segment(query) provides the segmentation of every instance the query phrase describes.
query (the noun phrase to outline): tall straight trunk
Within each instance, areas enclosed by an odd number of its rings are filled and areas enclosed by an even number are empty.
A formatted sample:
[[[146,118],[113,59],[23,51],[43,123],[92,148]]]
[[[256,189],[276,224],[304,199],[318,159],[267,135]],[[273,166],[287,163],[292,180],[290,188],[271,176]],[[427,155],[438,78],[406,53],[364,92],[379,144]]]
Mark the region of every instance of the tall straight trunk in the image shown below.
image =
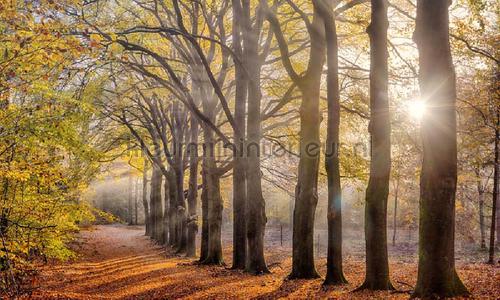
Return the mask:
[[[173,169],[169,169],[168,174],[165,179],[168,183],[168,196],[169,194],[168,200],[169,204],[168,215],[168,227],[169,235],[168,244],[174,248],[178,246],[179,239],[178,233],[177,210],[177,192],[176,177],[175,173]]]
[[[129,170],[128,179],[128,185],[127,189],[128,195],[128,225],[132,225],[133,223],[133,181],[131,169],[132,169],[130,166]]]
[[[161,196],[162,173],[159,167],[155,164],[153,164],[153,168],[151,180],[151,186],[150,199],[151,205],[152,229],[152,236],[156,241],[160,243],[164,243],[165,241],[163,237],[163,210]]]
[[[207,257],[203,263],[208,264],[220,265],[223,263],[221,234],[222,228],[222,213],[223,207],[222,198],[220,194],[220,177],[216,174],[210,174],[207,181],[209,194],[208,201],[208,246]]]
[[[246,205],[247,199],[245,165],[245,139],[246,127],[245,120],[247,92],[247,79],[245,75],[245,71],[241,64],[235,64],[235,106],[234,119],[239,130],[234,133],[234,144],[235,148],[234,153],[233,184],[233,257],[232,268],[237,269],[244,269],[246,263],[247,251],[246,228]],[[241,37],[242,33],[242,11],[241,0],[232,0],[233,16],[233,50],[241,62],[246,60],[243,54]]]
[[[180,164],[181,164],[180,168],[176,168],[175,173],[176,190],[177,194],[176,196],[177,202],[177,210],[176,208],[177,218],[177,253],[186,252],[187,242],[187,227],[186,204],[184,194],[184,174],[181,160]]]
[[[136,225],[138,225],[138,210],[139,192],[139,179],[137,176],[135,184],[134,204],[134,220],[133,224]]]
[[[151,236],[151,224],[150,209],[147,197],[148,174],[149,163],[148,159],[144,156],[143,176],[142,181],[142,201],[144,209],[145,225],[146,229],[145,230],[145,235],[147,236]]]
[[[494,177],[494,187],[496,187],[496,194],[493,199],[494,199],[496,207],[495,211],[496,229],[496,244],[498,248],[500,245],[500,207],[499,184],[500,186],[499,178],[500,174],[498,169],[500,163],[498,159],[499,153],[500,132],[500,105],[498,102],[498,96],[500,92],[500,86],[499,82],[500,78],[500,73],[497,67],[494,71],[494,79],[491,90],[490,95],[490,102],[493,102],[494,111],[496,111],[496,124],[494,134],[495,132],[495,167],[497,171]]]
[[[207,170],[207,166],[203,160],[202,169],[202,191],[201,195],[202,215],[202,228],[200,248],[200,255],[199,262],[203,262],[208,256],[208,240],[209,242],[208,234],[209,236],[208,227],[208,192],[207,175],[208,171]]]
[[[398,202],[399,186],[400,182],[400,178],[398,176],[397,180],[395,193],[394,200],[394,204],[393,223],[393,231],[392,242],[393,246],[395,246],[397,237],[397,216]]]
[[[481,180],[478,180],[477,186],[478,190],[479,206],[479,213],[480,233],[480,245],[481,249],[486,249],[486,237],[485,230],[484,209],[484,200],[485,194],[483,188],[482,190]]]
[[[207,249],[206,258],[200,263],[218,265],[223,264],[221,235],[222,225],[222,211],[223,207],[222,202],[222,198],[220,194],[220,176],[217,172],[217,169],[215,157],[215,144],[214,133],[208,128],[204,127],[204,153],[203,164],[205,180],[204,183],[206,189],[207,213],[208,232]]]
[[[456,121],[456,90],[455,73],[450,50],[449,35],[449,24],[448,7],[452,1],[446,0],[418,0],[417,6],[416,29],[414,35],[419,54],[419,80],[421,95],[427,102],[427,109],[422,120],[421,129],[423,148],[423,159],[420,183],[419,253],[418,274],[417,282],[413,296],[424,298],[449,297],[469,294],[456,273],[454,253],[455,223],[455,203],[457,176],[457,144]]]
[[[332,7],[327,0],[320,11],[325,24],[325,36],[327,52],[327,100],[328,104],[327,135],[325,157],[325,168],[327,173],[328,191],[328,208],[327,213],[328,229],[327,274],[323,285],[335,285],[347,283],[343,273],[342,262],[342,224],[340,168],[339,156],[340,114],[340,97],[338,71],[338,41],[336,29],[336,24]]]
[[[293,214],[293,236],[292,271],[289,276],[290,279],[301,278],[315,278],[319,277],[314,264],[314,225],[315,213],[318,200],[317,190],[320,152],[320,140],[319,136],[320,118],[319,104],[321,77],[325,58],[324,23],[319,14],[317,3],[313,0],[314,10],[312,22],[307,21],[308,32],[310,39],[310,49],[307,70],[304,75],[299,75],[294,69],[289,57],[289,49],[276,14],[269,8],[266,0],[260,0],[260,4],[273,31],[279,46],[283,64],[288,74],[301,93],[302,99],[299,112],[301,128],[299,141],[300,155],[298,170],[298,179],[295,191],[295,202]]]
[[[245,0],[243,6],[246,24],[243,36],[245,40],[244,44],[247,63],[246,68],[249,74],[248,83],[248,116],[247,127],[248,129],[246,150],[247,154],[247,233],[248,249],[246,271],[254,274],[269,273],[264,256],[264,238],[266,221],[265,206],[265,202],[262,193],[260,159],[261,125],[261,101],[262,97],[260,76],[261,70],[261,65],[259,55],[259,37],[262,21],[262,17],[260,13],[256,16],[256,26],[252,29],[250,18],[250,4],[248,0]]]
[[[300,156],[298,170],[298,180],[295,192],[295,203],[293,219],[293,236],[292,271],[288,278],[315,278],[319,277],[314,264],[314,227],[315,213],[318,200],[317,188],[318,180],[320,145],[319,133],[320,121],[319,103],[320,93],[321,76],[325,58],[325,49],[323,33],[324,29],[323,23],[315,10],[312,25],[313,32],[311,36],[310,57],[306,76],[301,79],[298,85],[302,95],[300,110]]]
[[[371,135],[371,152],[370,175],[366,193],[365,212],[366,267],[366,277],[361,289],[380,290],[390,290],[394,289],[390,281],[387,247],[387,205],[389,189],[391,162],[390,120],[388,94],[388,67],[387,32],[388,26],[387,9],[388,5],[387,0],[371,0],[371,22],[367,30],[370,40],[371,65],[370,70],[370,118],[369,131]]]
[[[163,224],[162,237],[165,244],[169,245],[171,237],[169,227],[170,229],[170,204],[171,206],[169,199],[170,199],[169,188],[170,184],[168,179],[166,176],[162,176],[164,177],[163,192],[164,190],[163,201],[163,209],[164,213],[162,223],[163,221]]]
[[[497,107],[496,117],[495,136],[495,141],[494,152],[495,150],[494,159],[494,178],[493,183],[494,187],[493,191],[492,208],[492,214],[490,231],[490,235],[489,256],[488,263],[495,264],[495,230],[496,228],[495,223],[499,221],[498,219],[497,211],[500,199],[499,198],[499,192],[500,184],[499,180],[500,174],[500,164],[499,160],[500,152],[500,145],[499,147],[500,139],[500,108]]]
[[[187,199],[188,209],[186,255],[189,257],[195,257],[196,253],[196,235],[198,231],[197,216],[198,179],[198,141],[199,127],[197,119],[193,116],[191,116],[190,132],[191,136],[188,150],[189,160],[189,182]]]
[[[176,201],[175,210],[176,215],[177,253],[185,252],[187,244],[187,221],[186,200],[184,194],[184,144],[187,132],[185,129],[187,120],[185,111],[180,106],[179,102],[174,102],[173,106],[172,117],[174,124],[174,128],[173,135],[175,135],[173,146],[174,148],[174,165],[172,166],[175,186],[175,197]]]
[[[301,135],[300,144],[301,154],[299,162],[299,167],[298,182],[295,191],[295,204],[293,218],[293,253],[292,258],[293,262],[292,271],[289,278],[315,278],[319,277],[314,264],[314,226],[315,212],[318,200],[317,189],[319,157],[319,112],[317,104],[319,97],[319,83],[317,92],[312,82],[305,86],[301,108]],[[307,150],[310,154],[305,154]]]
[[[199,161],[199,149],[198,149],[200,125],[196,116],[192,112],[190,124],[190,143],[188,147],[188,153],[190,173],[187,200],[188,207],[187,224],[187,238],[186,255],[189,257],[196,257],[196,237],[199,227],[198,222],[198,183]],[[192,90],[194,94],[194,100],[197,107],[202,99],[202,85],[200,81],[200,76],[201,72],[202,66],[196,63],[194,68],[197,75],[192,76]],[[192,21],[192,35],[199,35],[199,27],[200,7],[201,3],[193,2]],[[203,225],[201,247],[201,256],[206,258],[205,239],[207,232],[205,226],[206,221],[205,216],[206,207],[203,204]],[[202,203],[206,197],[202,193]]]

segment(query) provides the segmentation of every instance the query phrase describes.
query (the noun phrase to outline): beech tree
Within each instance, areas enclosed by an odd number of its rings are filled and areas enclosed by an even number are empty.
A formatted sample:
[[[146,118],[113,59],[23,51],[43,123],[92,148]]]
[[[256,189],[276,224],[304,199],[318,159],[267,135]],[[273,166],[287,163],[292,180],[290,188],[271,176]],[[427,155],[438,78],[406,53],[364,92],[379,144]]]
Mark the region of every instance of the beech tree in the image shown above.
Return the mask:
[[[246,22],[244,19],[242,2],[239,0],[232,0],[232,10],[233,14],[232,31],[232,46],[235,56],[244,64],[235,64],[235,106],[234,115],[235,121],[239,129],[234,135],[234,143],[235,147],[239,147],[240,153],[237,153],[234,158],[233,177],[233,256],[232,267],[235,269],[245,269],[247,258],[246,218],[247,192],[247,188],[246,184],[247,180],[245,169],[246,163],[244,149],[245,151],[246,115],[248,80],[245,68],[243,50],[243,42],[242,37]]]
[[[367,30],[370,40],[370,119],[369,130],[371,137],[370,143],[371,149],[370,176],[366,192],[365,213],[366,266],[366,277],[361,289],[386,290],[394,289],[389,278],[389,269],[387,247],[387,205],[389,190],[391,163],[390,117],[389,112],[388,87],[388,68],[387,31],[389,25],[387,15],[388,2],[384,0],[371,0],[371,22]]]
[[[456,91],[455,74],[450,49],[448,8],[451,2],[444,0],[435,1],[423,0],[418,0],[417,7],[416,27],[414,37],[418,47],[419,55],[419,79],[421,96],[426,100],[428,108],[422,120],[423,161],[420,183],[419,260],[417,284],[413,296],[418,297],[450,297],[468,294],[467,290],[456,273],[454,256],[455,206],[455,198],[457,178],[457,166],[456,99]]]
[[[143,151],[144,164],[143,167],[142,188],[142,202],[144,211],[145,235],[147,236],[151,236],[151,232],[152,228],[150,213],[150,208],[147,196],[147,190],[149,178],[148,180],[148,177],[149,161],[145,156]]]
[[[318,8],[320,14],[324,21],[325,29],[325,39],[327,51],[327,97],[328,107],[327,134],[325,154],[325,168],[327,173],[328,189],[328,210],[327,214],[328,226],[328,240],[327,273],[324,285],[348,283],[343,274],[342,261],[342,220],[341,207],[342,203],[341,199],[340,164],[339,156],[340,146],[340,102],[338,52],[338,40],[334,12],[331,3],[324,1],[316,1],[315,4]]]
[[[300,137],[300,159],[298,171],[297,185],[295,191],[295,202],[293,220],[293,266],[289,278],[314,278],[319,277],[314,264],[314,253],[313,244],[315,211],[318,199],[317,190],[320,147],[319,129],[320,121],[319,104],[321,76],[325,58],[324,23],[315,7],[313,11],[313,17],[312,22],[304,12],[290,2],[291,7],[299,14],[306,26],[310,41],[310,49],[307,70],[303,75],[299,75],[295,70],[291,62],[288,46],[283,34],[278,18],[268,7],[266,1],[262,1],[265,9],[267,19],[275,35],[280,48],[282,63],[291,79],[301,92],[300,122],[301,126]]]
[[[498,223],[500,222],[498,214],[500,198],[499,194],[500,184],[500,164],[499,160],[500,156],[500,107],[497,102],[497,106],[493,108],[496,109],[496,125],[494,131],[495,136],[494,139],[494,166],[493,185],[492,212],[490,231],[489,255],[488,262],[490,264],[495,264],[495,229],[498,235],[499,228]],[[493,91],[494,95],[498,96],[498,85]],[[498,82],[497,75],[495,77],[495,82]]]

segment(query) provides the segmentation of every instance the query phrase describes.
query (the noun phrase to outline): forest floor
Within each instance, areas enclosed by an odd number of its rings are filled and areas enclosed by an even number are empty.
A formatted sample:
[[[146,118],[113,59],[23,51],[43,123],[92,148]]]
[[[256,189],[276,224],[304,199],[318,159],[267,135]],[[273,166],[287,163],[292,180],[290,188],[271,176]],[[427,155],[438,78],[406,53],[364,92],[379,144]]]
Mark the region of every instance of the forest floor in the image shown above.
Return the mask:
[[[50,264],[42,268],[41,272],[33,282],[37,287],[30,297],[37,299],[235,299],[275,299],[279,298],[312,299],[409,299],[409,292],[415,284],[417,268],[415,260],[399,255],[390,257],[391,279],[399,292],[351,292],[361,284],[364,277],[364,260],[359,256],[346,255],[344,270],[349,283],[343,286],[322,289],[322,279],[312,280],[285,280],[291,267],[290,246],[281,246],[279,241],[266,247],[267,261],[272,273],[267,275],[254,276],[222,267],[193,265],[193,260],[167,253],[163,248],[153,244],[150,239],[144,236],[144,229],[139,226],[109,225],[94,227],[81,233],[75,248],[80,257],[71,262]],[[458,261],[457,266],[459,274],[475,299],[498,299],[500,292],[500,268],[487,265],[483,263],[467,261]],[[325,259],[321,258],[316,262],[320,274],[325,275]],[[224,257],[226,262],[231,263],[231,248],[225,248]]]

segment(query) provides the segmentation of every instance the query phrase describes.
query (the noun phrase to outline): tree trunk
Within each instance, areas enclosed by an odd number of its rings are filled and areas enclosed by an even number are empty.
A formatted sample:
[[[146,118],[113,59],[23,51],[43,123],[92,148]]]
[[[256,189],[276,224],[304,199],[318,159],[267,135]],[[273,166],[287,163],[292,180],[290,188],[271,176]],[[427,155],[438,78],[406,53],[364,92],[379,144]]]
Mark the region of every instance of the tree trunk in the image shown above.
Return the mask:
[[[180,165],[181,164],[180,168],[176,168],[175,172],[176,188],[177,196],[176,194],[177,204],[177,210],[176,208],[177,216],[177,227],[178,225],[177,234],[177,253],[185,252],[187,245],[187,225],[186,204],[184,194],[184,181],[183,163],[181,159]]]
[[[387,31],[388,27],[387,8],[387,0],[371,0],[371,22],[367,30],[370,40],[371,65],[370,70],[370,118],[369,131],[371,135],[371,152],[370,175],[366,193],[365,212],[366,267],[366,278],[360,289],[380,290],[390,290],[394,289],[390,281],[387,247],[387,206],[389,187],[391,162],[390,121],[388,95],[388,70],[387,61],[388,57],[387,44]]]
[[[169,169],[169,172],[165,179],[168,183],[168,196],[169,194],[168,200],[169,204],[168,215],[168,226],[169,236],[168,243],[170,246],[175,248],[179,245],[178,234],[177,209],[177,192],[176,177],[175,173],[173,169]]]
[[[198,231],[197,214],[198,181],[198,141],[199,127],[197,119],[193,116],[191,116],[191,131],[190,144],[188,145],[189,165],[189,183],[187,199],[188,207],[187,234],[187,240],[186,253],[188,257],[196,257],[196,235]]]
[[[169,227],[170,229],[170,199],[169,188],[170,184],[168,178],[163,174],[164,179],[163,192],[164,190],[163,201],[163,209],[164,213],[162,223],[163,221],[163,224],[162,237],[165,244],[169,245],[171,237]]]
[[[327,273],[323,285],[337,285],[347,283],[343,273],[342,262],[342,230],[341,195],[340,168],[339,156],[340,112],[340,97],[338,73],[338,41],[336,29],[336,24],[332,7],[328,1],[324,1],[322,6],[319,7],[325,26],[325,36],[327,52],[327,100],[328,104],[327,135],[325,157],[325,168],[327,173],[328,193],[328,208],[327,212],[328,232],[327,263]]]
[[[476,174],[478,178],[477,181],[477,192],[479,204],[479,230],[481,234],[481,249],[486,249],[486,226],[484,222],[484,199],[485,193],[484,188],[482,184],[481,177],[481,171],[477,170]]]
[[[498,100],[498,96],[500,92],[500,86],[499,81],[500,77],[500,73],[497,67],[494,72],[494,80],[490,94],[490,99],[493,103],[494,109],[496,112],[495,140],[495,167],[497,171],[494,180],[494,187],[496,187],[496,196],[494,196],[496,208],[495,210],[496,236],[496,244],[498,248],[500,245],[500,207],[499,184],[500,186],[499,178],[500,174],[498,168],[500,168],[498,159],[499,153],[500,132],[500,105]]]
[[[485,194],[483,189],[482,187],[481,180],[479,177],[477,184],[478,193],[479,205],[479,213],[480,233],[480,245],[481,249],[486,249],[485,225],[484,214],[484,200]]]
[[[295,203],[293,219],[293,253],[292,257],[293,261],[292,272],[289,277],[292,278],[315,278],[319,277],[314,264],[314,249],[313,245],[314,235],[314,225],[315,211],[318,199],[317,190],[319,155],[319,112],[317,104],[319,96],[319,89],[316,93],[313,87],[311,90],[304,93],[301,108],[301,139],[300,144],[301,154],[299,164],[299,168],[298,181],[295,192]],[[310,151],[308,156],[305,151]]]
[[[420,183],[419,253],[418,277],[413,297],[430,298],[459,296],[468,294],[467,290],[456,273],[454,253],[455,221],[455,203],[457,176],[456,94],[455,73],[450,50],[449,35],[449,24],[448,7],[452,1],[446,0],[418,0],[417,7],[416,29],[414,35],[419,54],[419,78],[421,97],[427,101],[427,109],[421,123],[423,150],[423,159]]]
[[[267,221],[265,211],[265,202],[262,193],[260,159],[261,125],[261,98],[262,100],[260,76],[261,67],[258,49],[259,49],[259,40],[260,28],[262,20],[260,15],[257,16],[256,24],[255,28],[252,28],[249,14],[250,8],[249,1],[244,1],[245,18],[246,22],[244,33],[247,64],[247,70],[249,74],[248,83],[248,120],[247,125],[248,131],[247,135],[248,145],[246,143],[247,161],[247,231],[248,249],[246,271],[255,274],[269,273],[264,256],[264,242],[265,226]]]
[[[133,186],[132,169],[133,168],[129,167],[128,182],[128,186],[127,190],[128,194],[128,225],[132,225],[133,223]]]
[[[134,204],[134,220],[133,224],[136,225],[138,225],[138,210],[139,192],[139,179],[137,176],[135,184]]]
[[[174,128],[173,135],[175,135],[173,142],[174,154],[173,171],[175,186],[175,192],[176,206],[175,204],[177,239],[177,253],[181,253],[186,251],[187,243],[187,220],[186,201],[184,193],[184,143],[186,139],[187,129],[186,131],[187,116],[185,111],[180,106],[180,102],[174,102],[173,106],[172,117],[174,124]]]
[[[210,194],[208,206],[209,232],[209,240],[207,257],[203,264],[212,264],[219,265],[223,264],[221,232],[222,228],[222,213],[223,207],[222,198],[220,194],[220,179],[218,175],[214,174],[209,176],[208,182]]]
[[[205,178],[207,207],[208,235],[207,252],[206,257],[202,262],[202,264],[211,264],[218,265],[223,264],[221,235],[222,223],[222,208],[223,210],[222,199],[220,193],[220,176],[217,172],[215,157],[215,141],[213,132],[209,129],[205,127],[204,130],[204,160],[203,164],[205,169]]]
[[[153,225],[152,228],[152,237],[157,241],[162,244],[165,242],[163,235],[163,210],[161,196],[162,173],[159,167],[155,164],[153,164],[153,168],[151,180],[151,186],[150,199],[151,205],[151,216]]]
[[[147,173],[148,171],[148,160],[145,156],[144,159],[143,173],[142,186],[142,201],[144,209],[145,223],[145,235],[148,236],[152,236],[151,229],[152,228],[151,223],[150,210],[147,198],[147,191],[148,177]]]
[[[400,182],[400,178],[398,176],[397,180],[395,193],[394,202],[393,224],[393,230],[392,243],[394,247],[396,243],[397,233],[397,216],[398,202],[399,186]]]
[[[245,71],[240,64],[235,64],[235,108],[234,119],[239,130],[234,135],[234,144],[235,148],[234,153],[233,184],[233,262],[232,269],[244,269],[246,263],[247,251],[246,228],[246,207],[247,197],[246,192],[245,155],[244,151],[246,126],[245,121],[247,89],[247,79],[245,75]],[[243,54],[241,37],[242,33],[242,8],[240,0],[232,0],[233,14],[233,50],[240,61],[245,61]]]
[[[488,262],[490,264],[495,264],[495,230],[496,228],[495,223],[498,217],[497,213],[499,198],[499,191],[500,163],[499,164],[500,148],[499,144],[500,142],[500,108],[497,108],[496,124],[495,129],[495,144],[494,149],[495,153],[494,164],[494,178],[493,183],[494,187],[493,191],[492,208],[492,213],[490,233],[489,257]]]
[[[300,137],[300,155],[298,171],[298,180],[295,192],[295,200],[293,224],[293,241],[292,270],[289,279],[302,278],[319,278],[314,262],[314,226],[315,212],[318,200],[317,190],[320,148],[319,130],[320,122],[319,102],[321,78],[322,71],[325,59],[324,28],[323,23],[315,10],[312,25],[314,34],[311,35],[311,45],[307,75],[301,79],[298,85],[302,95],[300,110],[300,122],[301,126]]]
[[[208,239],[209,241],[208,234],[209,236],[208,227],[208,204],[207,171],[207,167],[203,161],[202,168],[202,191],[201,195],[202,213],[202,229],[201,238],[200,253],[200,257],[199,262],[204,262],[208,255]]]
[[[319,277],[314,265],[314,219],[318,199],[317,190],[320,148],[319,129],[320,121],[319,101],[322,70],[325,60],[324,23],[318,12],[318,8],[315,2],[312,23],[307,22],[308,30],[311,43],[307,70],[304,75],[300,75],[296,72],[289,58],[289,49],[277,17],[269,8],[266,1],[259,2],[274,33],[279,46],[283,64],[288,74],[300,90],[302,97],[299,113],[301,128],[299,141],[300,155],[298,170],[298,179],[295,191],[295,202],[293,216],[293,238],[292,271],[289,276],[290,279],[301,278],[315,278]]]

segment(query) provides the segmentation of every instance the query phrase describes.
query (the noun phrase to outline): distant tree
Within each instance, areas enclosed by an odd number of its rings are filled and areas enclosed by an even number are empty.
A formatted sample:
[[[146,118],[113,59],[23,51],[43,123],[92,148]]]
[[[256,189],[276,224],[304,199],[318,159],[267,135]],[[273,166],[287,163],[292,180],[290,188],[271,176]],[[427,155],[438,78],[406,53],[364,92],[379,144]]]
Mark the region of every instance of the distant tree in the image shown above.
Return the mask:
[[[498,222],[500,222],[499,218],[500,194],[499,196],[500,182],[500,114],[500,105],[497,100],[496,104],[493,104],[493,110],[496,111],[496,125],[494,131],[495,136],[494,139],[494,166],[493,185],[492,214],[490,232],[489,254],[488,263],[495,264],[495,229],[497,232],[497,236],[499,229]],[[498,81],[498,73],[495,76],[495,83],[493,91],[493,99],[498,99],[499,94]]]
[[[150,236],[151,236],[151,226],[152,228],[150,213],[150,208],[148,200],[147,195],[148,190],[147,189],[149,180],[148,179],[149,160],[143,154],[144,166],[143,164],[142,191],[142,201],[144,210],[145,224],[145,235]]]

